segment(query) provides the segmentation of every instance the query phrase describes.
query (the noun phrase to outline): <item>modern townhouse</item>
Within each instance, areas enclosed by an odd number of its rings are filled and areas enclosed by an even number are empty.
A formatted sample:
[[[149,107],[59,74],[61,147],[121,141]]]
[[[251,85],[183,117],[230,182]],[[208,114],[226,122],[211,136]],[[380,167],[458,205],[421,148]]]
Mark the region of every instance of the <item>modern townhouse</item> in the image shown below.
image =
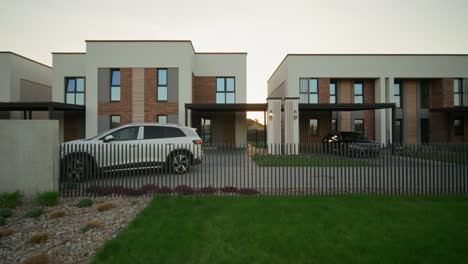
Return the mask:
[[[37,109],[42,107],[43,110],[48,110],[48,105],[39,102],[50,102],[52,95],[52,68],[49,66],[17,54],[12,52],[0,52],[0,119],[48,119],[47,113],[41,112],[31,112],[32,105]]]
[[[468,142],[468,55],[412,55],[360,54],[288,54],[281,63],[268,81],[268,142],[292,144],[318,142],[330,131],[354,131],[359,132],[381,143],[396,142],[412,144],[421,143],[460,142]]]
[[[205,53],[195,51],[191,41],[115,40],[87,40],[85,53],[53,52],[53,84],[52,101],[70,104],[82,105],[85,109],[82,114],[71,114],[60,117],[64,140],[85,137],[91,137],[103,131],[128,123],[137,122],[179,123],[197,128],[206,144],[225,144],[246,145],[246,53]]]

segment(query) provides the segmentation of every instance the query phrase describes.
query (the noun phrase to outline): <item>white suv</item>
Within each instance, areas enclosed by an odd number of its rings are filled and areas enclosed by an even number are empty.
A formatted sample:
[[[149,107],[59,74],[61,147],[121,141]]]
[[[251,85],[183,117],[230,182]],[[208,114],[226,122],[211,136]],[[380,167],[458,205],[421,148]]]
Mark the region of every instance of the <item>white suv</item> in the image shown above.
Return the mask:
[[[149,168],[157,166],[166,168],[177,174],[185,173],[189,170],[190,166],[200,164],[203,156],[201,147],[202,141],[196,132],[196,129],[179,125],[173,124],[139,123],[132,123],[105,132],[90,139],[77,140],[64,143],[61,147],[62,167],[63,176],[67,179],[82,180],[97,171],[106,170],[125,169],[139,167]]]

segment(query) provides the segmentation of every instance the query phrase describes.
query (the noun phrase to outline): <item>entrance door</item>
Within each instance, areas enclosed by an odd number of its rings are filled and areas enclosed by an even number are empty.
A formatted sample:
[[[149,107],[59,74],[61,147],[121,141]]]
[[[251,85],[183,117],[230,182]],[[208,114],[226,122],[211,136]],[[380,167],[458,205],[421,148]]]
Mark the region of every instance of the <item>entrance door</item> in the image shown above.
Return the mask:
[[[211,119],[207,118],[202,118],[201,121],[201,136],[204,145],[211,145],[212,143],[211,123]]]
[[[429,133],[430,129],[429,124],[429,119],[425,118],[424,118],[420,120],[420,135],[421,143],[429,143],[430,138],[429,137]]]

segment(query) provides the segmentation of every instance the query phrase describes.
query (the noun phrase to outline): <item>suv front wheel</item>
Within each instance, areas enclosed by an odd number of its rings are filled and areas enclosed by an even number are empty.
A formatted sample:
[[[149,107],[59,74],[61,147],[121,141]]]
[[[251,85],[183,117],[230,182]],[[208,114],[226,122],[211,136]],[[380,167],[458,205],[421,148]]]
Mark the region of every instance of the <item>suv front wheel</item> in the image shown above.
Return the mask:
[[[171,157],[170,162],[170,167],[173,172],[177,174],[182,174],[188,172],[188,171],[190,167],[190,158],[188,154],[184,152],[177,152]]]

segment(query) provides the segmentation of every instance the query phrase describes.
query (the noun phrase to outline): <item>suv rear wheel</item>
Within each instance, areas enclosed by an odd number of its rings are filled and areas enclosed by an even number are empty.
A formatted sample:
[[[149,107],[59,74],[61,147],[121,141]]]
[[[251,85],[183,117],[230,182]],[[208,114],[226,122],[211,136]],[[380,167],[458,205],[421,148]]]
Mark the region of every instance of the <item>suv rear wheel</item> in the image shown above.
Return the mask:
[[[170,167],[174,173],[179,174],[187,173],[190,167],[190,158],[188,154],[184,152],[177,152],[173,154],[170,160]]]

